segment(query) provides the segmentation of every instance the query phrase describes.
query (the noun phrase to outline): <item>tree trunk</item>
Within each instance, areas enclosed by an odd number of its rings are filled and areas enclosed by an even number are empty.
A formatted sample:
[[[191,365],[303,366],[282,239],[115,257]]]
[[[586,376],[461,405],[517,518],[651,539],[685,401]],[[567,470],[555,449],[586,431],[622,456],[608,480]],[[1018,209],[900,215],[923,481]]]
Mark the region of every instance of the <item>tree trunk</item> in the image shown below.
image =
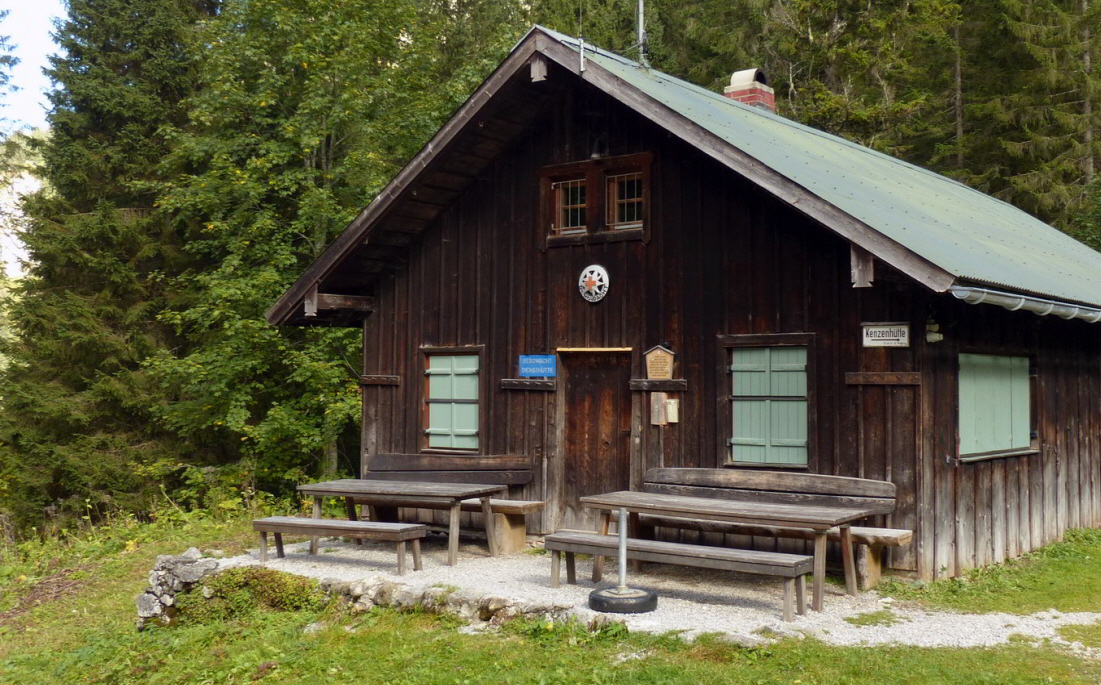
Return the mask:
[[[960,43],[959,24],[952,27],[952,35],[955,47],[953,107],[955,120],[956,154],[956,167],[961,170],[964,166],[964,121],[962,99],[962,52]]]
[[[1083,49],[1082,56],[1084,77],[1083,82],[1083,116],[1084,120],[1083,137],[1084,152],[1083,163],[1083,170],[1084,182],[1087,187],[1091,183],[1095,167],[1093,136],[1092,92],[1092,34],[1088,20],[1090,5],[1090,0],[1081,0],[1082,26],[1081,33]]]
[[[327,444],[324,449],[321,473],[321,477],[325,479],[332,479],[336,477],[338,469],[338,452],[336,439]]]

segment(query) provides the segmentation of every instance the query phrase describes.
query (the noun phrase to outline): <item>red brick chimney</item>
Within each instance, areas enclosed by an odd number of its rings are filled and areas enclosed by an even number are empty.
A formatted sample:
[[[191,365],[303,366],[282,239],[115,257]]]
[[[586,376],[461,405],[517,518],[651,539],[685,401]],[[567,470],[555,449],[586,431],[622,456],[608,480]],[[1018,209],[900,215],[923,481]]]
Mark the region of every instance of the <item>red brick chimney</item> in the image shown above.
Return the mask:
[[[758,68],[752,68],[734,72],[731,77],[730,84],[723,91],[724,96],[748,105],[759,107],[771,111],[775,111],[775,98],[773,89],[767,84],[767,79],[763,71]]]

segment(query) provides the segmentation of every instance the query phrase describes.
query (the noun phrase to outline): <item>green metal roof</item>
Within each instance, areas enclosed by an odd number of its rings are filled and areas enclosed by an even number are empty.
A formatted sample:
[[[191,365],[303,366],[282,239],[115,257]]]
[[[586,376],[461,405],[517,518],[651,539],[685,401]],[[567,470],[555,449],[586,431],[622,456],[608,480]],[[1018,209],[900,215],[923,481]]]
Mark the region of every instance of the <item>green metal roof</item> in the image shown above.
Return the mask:
[[[1101,305],[1101,254],[1017,208],[936,173],[757,108],[744,105],[723,96],[586,44],[584,57],[648,97],[678,113],[764,165],[964,282],[981,284],[1092,305]],[[577,40],[540,27],[541,31],[576,52],[579,48]]]

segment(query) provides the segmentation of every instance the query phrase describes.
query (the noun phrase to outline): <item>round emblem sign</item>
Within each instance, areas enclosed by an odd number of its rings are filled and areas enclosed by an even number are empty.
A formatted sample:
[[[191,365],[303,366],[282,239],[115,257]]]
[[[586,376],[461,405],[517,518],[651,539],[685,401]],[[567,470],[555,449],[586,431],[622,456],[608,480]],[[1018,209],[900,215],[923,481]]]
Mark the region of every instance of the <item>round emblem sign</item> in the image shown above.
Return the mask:
[[[588,302],[595,303],[603,299],[606,295],[608,291],[610,280],[607,271],[601,265],[591,265],[582,270],[578,284],[581,296]]]

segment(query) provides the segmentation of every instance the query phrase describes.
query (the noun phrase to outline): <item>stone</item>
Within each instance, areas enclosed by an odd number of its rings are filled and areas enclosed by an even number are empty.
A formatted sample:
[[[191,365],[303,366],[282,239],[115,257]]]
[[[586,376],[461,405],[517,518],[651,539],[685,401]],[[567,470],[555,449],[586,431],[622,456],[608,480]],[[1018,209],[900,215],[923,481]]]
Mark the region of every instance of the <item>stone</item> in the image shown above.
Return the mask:
[[[393,593],[391,599],[391,605],[398,608],[404,608],[417,607],[421,606],[424,595],[423,591],[402,585],[396,588]]]
[[[390,582],[383,582],[376,586],[369,595],[370,599],[376,604],[382,606],[387,606],[391,605],[394,594],[399,587],[397,584]]]
[[[136,601],[138,617],[144,619],[159,616],[163,613],[164,608],[160,600],[157,596],[150,593],[143,593],[137,597]]]
[[[203,586],[201,590],[202,596],[206,599],[211,599],[215,594],[213,589],[207,586]]]
[[[489,621],[499,612],[509,606],[508,601],[499,597],[486,597],[479,602],[477,610],[478,618],[483,621]]]
[[[303,633],[308,635],[317,633],[321,631],[324,627],[322,623],[318,622],[314,622],[305,626],[302,631]]]
[[[196,547],[192,547],[187,550],[180,556],[186,559],[191,560],[198,560],[202,558],[202,554],[200,550]]]
[[[365,601],[362,599],[357,601],[352,605],[351,609],[353,613],[363,613],[371,610],[375,605],[369,600]]]
[[[368,587],[367,583],[360,581],[355,581],[349,585],[349,596],[356,600],[367,593]]]
[[[160,602],[166,607],[170,607],[174,605],[175,601],[175,596],[171,594],[167,594],[160,597]]]
[[[207,557],[211,557],[220,559],[224,558],[225,554],[223,550],[217,549],[209,549],[203,551],[203,555]]]
[[[199,560],[189,564],[182,564],[176,567],[174,574],[182,583],[194,583],[200,580],[211,572],[216,569],[218,564],[215,560]]]

